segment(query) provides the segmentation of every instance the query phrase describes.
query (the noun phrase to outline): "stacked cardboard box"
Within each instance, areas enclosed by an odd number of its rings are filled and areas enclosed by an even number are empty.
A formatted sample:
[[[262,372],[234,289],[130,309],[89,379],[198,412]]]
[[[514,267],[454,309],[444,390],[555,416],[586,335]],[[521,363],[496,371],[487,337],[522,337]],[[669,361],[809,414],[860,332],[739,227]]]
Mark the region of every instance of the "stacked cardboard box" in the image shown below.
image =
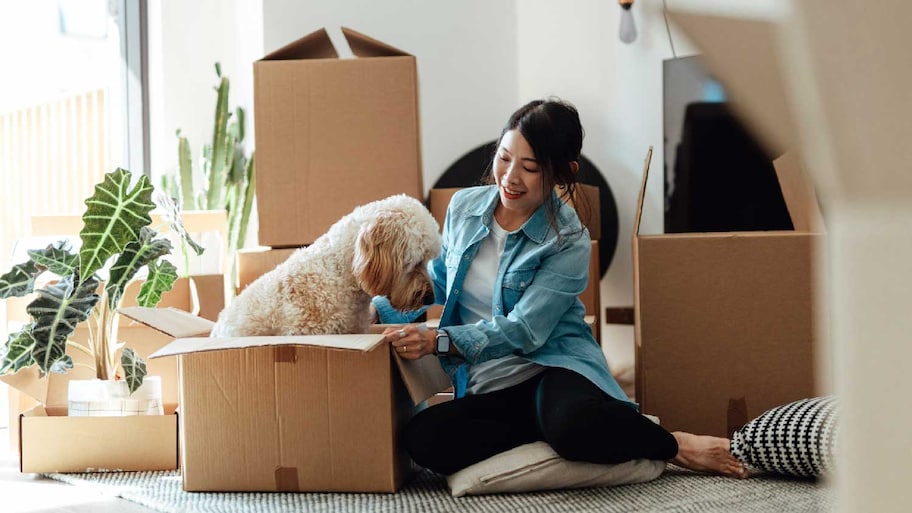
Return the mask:
[[[636,398],[644,412],[658,416],[667,429],[726,436],[769,408],[815,395],[814,348],[818,336],[815,323],[814,270],[817,248],[821,245],[824,231],[814,191],[794,155],[785,154],[773,163],[795,230],[711,233],[640,234],[640,225],[649,164],[647,156],[634,230]]]
[[[259,219],[259,244],[271,247],[296,247],[310,244],[335,222],[358,206],[396,194],[404,193],[423,201],[418,120],[418,93],[416,63],[414,56],[344,27],[342,31],[356,59],[340,59],[325,30],[319,30],[269,54],[254,64],[254,90],[257,162],[257,207]]]

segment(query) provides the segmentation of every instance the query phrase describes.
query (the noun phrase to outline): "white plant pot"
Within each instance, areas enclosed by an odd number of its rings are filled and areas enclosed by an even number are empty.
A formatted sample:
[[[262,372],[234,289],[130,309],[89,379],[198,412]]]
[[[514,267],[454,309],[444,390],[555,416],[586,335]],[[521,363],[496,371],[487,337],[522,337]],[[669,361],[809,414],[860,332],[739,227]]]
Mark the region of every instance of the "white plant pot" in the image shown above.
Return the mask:
[[[131,395],[124,380],[73,380],[69,381],[68,400],[69,416],[120,416],[143,415],[160,415],[164,413],[163,409],[161,389],[161,378],[157,376],[146,376],[141,386]]]

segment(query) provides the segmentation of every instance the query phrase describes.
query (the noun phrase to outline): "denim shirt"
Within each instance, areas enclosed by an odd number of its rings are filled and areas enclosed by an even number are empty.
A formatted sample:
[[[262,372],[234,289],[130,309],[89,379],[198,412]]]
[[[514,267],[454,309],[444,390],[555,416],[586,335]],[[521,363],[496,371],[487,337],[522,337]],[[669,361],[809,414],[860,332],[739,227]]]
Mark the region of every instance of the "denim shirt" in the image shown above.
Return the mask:
[[[428,263],[437,303],[444,306],[439,326],[449,334],[451,342],[459,349],[460,357],[440,356],[441,364],[450,376],[457,398],[464,395],[468,377],[467,366],[512,354],[521,355],[540,365],[565,368],[583,375],[612,397],[627,402],[636,409],[611,374],[605,356],[584,319],[585,309],[578,297],[587,286],[590,252],[590,238],[573,209],[553,194],[561,237],[550,227],[544,205],[540,206],[520,229],[508,236],[496,277],[491,320],[464,325],[459,318],[457,305],[466,274],[482,240],[488,235],[499,193],[495,185],[461,189],[453,197],[448,208],[443,230],[443,244],[440,256]],[[397,312],[385,298],[378,297],[373,299],[382,323],[409,323],[423,311]]]

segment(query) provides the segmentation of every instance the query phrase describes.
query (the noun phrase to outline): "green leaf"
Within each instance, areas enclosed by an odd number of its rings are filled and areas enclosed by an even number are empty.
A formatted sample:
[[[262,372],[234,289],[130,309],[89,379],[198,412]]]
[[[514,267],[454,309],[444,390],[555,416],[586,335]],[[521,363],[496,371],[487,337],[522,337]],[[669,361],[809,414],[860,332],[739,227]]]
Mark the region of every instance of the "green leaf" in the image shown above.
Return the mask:
[[[197,243],[191,239],[189,234],[183,224],[181,218],[181,209],[171,198],[161,194],[155,194],[155,201],[161,209],[163,213],[163,218],[167,221],[174,232],[179,235],[182,240],[193,249],[197,256],[201,255],[206,250]]]
[[[28,253],[32,260],[42,267],[59,276],[66,276],[71,274],[75,271],[79,261],[79,256],[69,251],[69,243],[65,240],[48,246],[42,250],[29,250]]]
[[[61,358],[56,359],[49,369],[49,373],[50,372],[61,374],[65,374],[66,372],[74,367],[74,363],[72,359],[69,355],[64,354]]]
[[[129,348],[124,348],[121,357],[121,363],[124,373],[126,383],[131,394],[142,385],[143,380],[147,373],[146,364],[139,355]]]
[[[157,305],[160,300],[163,293],[169,291],[178,277],[177,268],[165,259],[155,264],[149,265],[149,274],[146,280],[143,284],[138,295],[137,300],[139,306],[148,307],[153,307]]]
[[[59,370],[62,360],[66,366],[66,340],[75,329],[76,325],[87,318],[100,297],[96,292],[99,282],[93,278],[75,285],[71,277],[67,277],[56,284],[37,290],[39,297],[27,306],[27,312],[35,319],[31,332],[37,344],[32,354],[43,373]]]
[[[237,107],[235,111],[235,115],[236,121],[238,125],[238,132],[237,136],[238,138],[238,142],[242,142],[244,138],[245,134],[245,112],[242,107]]]
[[[41,271],[34,261],[30,260],[26,262],[15,266],[7,273],[0,277],[0,298],[19,297],[25,296],[33,291],[35,279]]]
[[[30,332],[31,325],[27,325],[24,329],[17,333],[10,334],[6,343],[2,350],[2,356],[0,356],[0,375],[8,373],[14,373],[35,363],[32,353],[36,343]]]
[[[142,267],[148,265],[158,258],[171,253],[172,247],[171,242],[166,239],[153,239],[158,234],[147,226],[140,229],[140,238],[128,244],[111,268],[110,275],[106,288],[109,306],[112,311],[117,309],[126,287],[130,281]]]
[[[80,277],[84,279],[93,275],[112,255],[122,252],[128,243],[139,238],[140,229],[151,224],[150,212],[155,208],[151,198],[153,188],[146,176],[141,175],[134,187],[130,188],[131,173],[120,168],[113,172],[106,174],[103,182],[95,186],[95,194],[86,201],[87,209],[83,216],[84,227],[80,233],[82,244],[80,255]]]
[[[246,167],[246,173],[245,188],[243,192],[243,203],[240,212],[233,214],[239,216],[237,227],[238,232],[235,238],[236,248],[230,248],[231,252],[241,248],[245,245],[247,230],[255,196],[256,184],[255,161],[255,153],[251,153],[250,159],[248,161]]]
[[[224,192],[223,187],[227,180],[226,160],[227,140],[226,136],[229,113],[227,109],[229,89],[229,81],[227,77],[222,77],[218,88],[213,136],[212,143],[211,166],[209,173],[209,186],[207,192],[207,209],[219,209],[224,207]]]
[[[178,156],[182,204],[184,210],[194,210],[194,205],[193,179],[192,164],[192,157],[190,145],[186,137],[179,137],[178,150]]]

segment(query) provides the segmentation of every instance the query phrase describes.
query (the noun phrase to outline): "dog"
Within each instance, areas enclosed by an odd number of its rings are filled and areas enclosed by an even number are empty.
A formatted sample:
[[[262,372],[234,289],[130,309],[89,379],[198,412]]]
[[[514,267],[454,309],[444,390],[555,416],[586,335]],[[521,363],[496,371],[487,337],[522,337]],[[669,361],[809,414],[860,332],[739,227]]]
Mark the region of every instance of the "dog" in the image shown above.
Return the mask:
[[[249,285],[220,313],[211,336],[216,337],[366,333],[370,323],[370,301],[373,296],[387,296],[394,308],[405,311],[417,309],[434,301],[434,292],[426,264],[440,254],[441,240],[438,224],[421,202],[402,193],[361,206],[339,220],[311,245],[298,249],[284,262]]]

